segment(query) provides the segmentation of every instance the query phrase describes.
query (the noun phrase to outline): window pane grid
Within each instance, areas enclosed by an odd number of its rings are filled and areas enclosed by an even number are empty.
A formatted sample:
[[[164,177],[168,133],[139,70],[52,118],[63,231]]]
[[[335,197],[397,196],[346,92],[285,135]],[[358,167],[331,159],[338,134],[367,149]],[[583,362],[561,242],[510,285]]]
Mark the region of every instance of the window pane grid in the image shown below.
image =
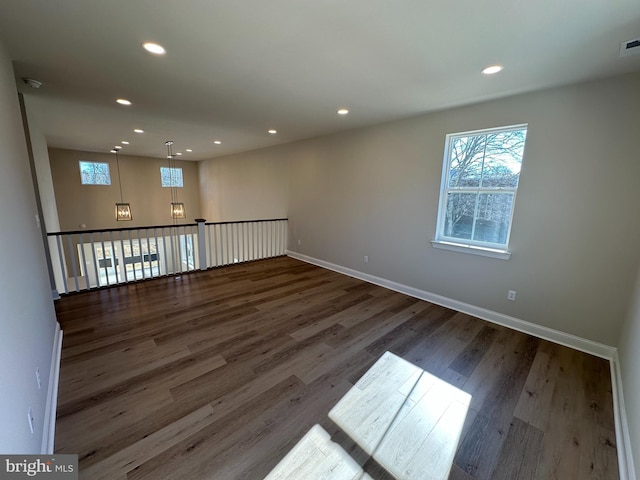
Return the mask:
[[[161,187],[183,187],[183,179],[182,168],[166,167],[160,167],[161,179]]]
[[[526,139],[526,126],[519,126],[447,136],[440,206],[436,240],[442,240],[477,246],[507,248],[513,212]]]
[[[79,161],[79,165],[81,178],[81,184],[86,185],[111,185],[110,172],[108,163],[100,162]]]

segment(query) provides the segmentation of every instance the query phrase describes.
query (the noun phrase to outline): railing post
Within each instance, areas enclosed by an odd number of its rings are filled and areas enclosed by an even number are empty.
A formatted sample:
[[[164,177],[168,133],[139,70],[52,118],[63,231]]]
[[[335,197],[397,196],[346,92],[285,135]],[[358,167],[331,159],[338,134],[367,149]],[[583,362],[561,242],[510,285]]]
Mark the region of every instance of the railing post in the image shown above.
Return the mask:
[[[207,270],[206,240],[205,225],[206,220],[199,218],[194,220],[197,224],[198,232],[198,246],[199,270]]]

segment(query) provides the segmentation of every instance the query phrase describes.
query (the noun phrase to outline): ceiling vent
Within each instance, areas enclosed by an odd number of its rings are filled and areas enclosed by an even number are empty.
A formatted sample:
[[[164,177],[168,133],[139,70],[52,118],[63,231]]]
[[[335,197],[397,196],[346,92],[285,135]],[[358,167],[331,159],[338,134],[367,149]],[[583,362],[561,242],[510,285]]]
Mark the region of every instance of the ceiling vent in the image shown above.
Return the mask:
[[[635,54],[640,54],[640,37],[632,40],[626,41],[621,43],[619,56],[622,57],[629,56]]]

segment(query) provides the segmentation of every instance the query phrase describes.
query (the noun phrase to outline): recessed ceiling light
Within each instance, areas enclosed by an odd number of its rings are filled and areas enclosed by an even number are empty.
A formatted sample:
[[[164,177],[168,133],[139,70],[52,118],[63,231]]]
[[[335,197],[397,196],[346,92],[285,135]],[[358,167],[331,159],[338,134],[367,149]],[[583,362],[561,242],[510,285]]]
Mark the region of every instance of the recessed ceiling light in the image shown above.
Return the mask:
[[[219,140],[214,140],[214,144],[220,145],[222,142]]]
[[[273,129],[268,130],[268,133],[271,134],[276,134],[277,132],[277,130]]]
[[[149,52],[156,55],[163,55],[167,52],[166,51],[164,47],[156,43],[152,42],[146,42],[142,44],[142,47]]]
[[[112,149],[111,151],[110,149],[110,153],[115,153],[118,151],[114,149]]]
[[[187,147],[186,152],[192,152],[193,150],[188,148]]]
[[[486,75],[491,75],[499,72],[502,71],[504,67],[501,65],[490,65],[482,70],[481,74],[482,73]]]
[[[349,110],[345,108],[342,108],[336,111],[340,115],[347,115],[349,112]]]
[[[131,142],[127,141],[122,141],[120,142],[124,145],[127,145]]]
[[[113,147],[115,148],[114,149],[118,150],[123,148],[121,147],[123,146],[117,145]]]
[[[121,98],[119,98],[115,101],[118,103],[122,105],[126,105],[127,106],[131,105],[131,101]]]
[[[144,130],[136,128],[135,130],[134,128],[134,132],[137,133],[144,133]]]
[[[177,152],[176,154],[177,156],[181,156],[183,154],[181,152]]]
[[[43,83],[35,79],[29,78],[22,78],[23,82],[27,85],[33,88],[37,89],[41,87]]]

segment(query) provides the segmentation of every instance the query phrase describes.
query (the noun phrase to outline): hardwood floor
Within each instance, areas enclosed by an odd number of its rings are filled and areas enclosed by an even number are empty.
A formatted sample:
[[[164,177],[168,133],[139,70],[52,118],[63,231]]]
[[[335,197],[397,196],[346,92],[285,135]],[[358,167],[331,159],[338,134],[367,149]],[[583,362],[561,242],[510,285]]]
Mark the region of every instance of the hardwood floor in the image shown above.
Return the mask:
[[[319,423],[378,480],[387,478],[327,417],[328,412],[384,351],[390,351],[472,395],[450,480],[491,479],[618,479],[610,373],[607,361],[290,258],[281,257],[172,278],[165,278],[61,298],[55,306],[64,333],[55,453],[79,453],[81,478],[96,480],[262,479],[314,424]]]

